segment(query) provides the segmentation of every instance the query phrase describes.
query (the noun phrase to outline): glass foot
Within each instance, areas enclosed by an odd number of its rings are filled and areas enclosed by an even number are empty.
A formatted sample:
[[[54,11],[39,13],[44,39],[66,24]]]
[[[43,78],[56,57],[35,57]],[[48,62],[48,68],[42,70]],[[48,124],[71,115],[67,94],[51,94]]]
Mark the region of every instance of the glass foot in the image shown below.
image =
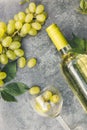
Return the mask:
[[[61,125],[64,129],[64,130],[82,130],[84,129],[80,126],[78,126],[73,129],[70,128],[69,126],[64,120],[61,116],[60,116],[56,117],[56,118]]]

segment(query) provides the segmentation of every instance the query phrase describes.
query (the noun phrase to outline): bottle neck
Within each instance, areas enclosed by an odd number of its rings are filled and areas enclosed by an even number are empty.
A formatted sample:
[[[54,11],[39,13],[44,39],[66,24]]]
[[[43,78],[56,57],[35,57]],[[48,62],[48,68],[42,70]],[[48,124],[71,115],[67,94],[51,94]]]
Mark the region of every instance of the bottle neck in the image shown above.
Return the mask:
[[[69,44],[63,48],[59,51],[60,55],[62,56],[67,54],[70,49],[71,51],[71,48]]]

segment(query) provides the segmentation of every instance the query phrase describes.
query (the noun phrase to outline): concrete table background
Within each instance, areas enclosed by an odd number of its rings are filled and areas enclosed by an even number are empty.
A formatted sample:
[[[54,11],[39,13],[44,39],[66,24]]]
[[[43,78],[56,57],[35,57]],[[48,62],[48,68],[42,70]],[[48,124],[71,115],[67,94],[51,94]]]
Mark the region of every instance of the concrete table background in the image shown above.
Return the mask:
[[[60,70],[59,63],[60,62],[59,55],[51,41],[49,39],[45,31],[45,28],[52,23],[56,23],[58,24],[68,40],[72,39],[72,32],[73,32],[78,36],[82,37],[83,38],[87,38],[87,16],[79,14],[74,10],[78,7],[79,1],[80,0],[73,0],[75,1],[69,0],[46,0],[40,1],[42,0],[36,0],[36,3],[43,3],[45,6],[46,10],[48,13],[48,18],[44,26],[43,27],[42,31],[40,31],[36,37],[32,37],[28,36],[27,37],[23,39],[22,44],[25,50],[26,58],[35,57],[39,60],[38,61],[36,68],[30,69],[26,67],[23,69],[18,69],[17,75],[14,81],[20,81],[25,83],[30,87],[33,85],[40,85],[42,88],[49,84],[53,84],[58,87],[64,99],[63,109],[61,114],[64,119],[71,128],[75,128],[76,126],[80,126],[84,129],[82,130],[87,130],[87,116],[83,110],[82,109],[76,98],[72,93],[62,75]],[[29,103],[29,100],[28,93],[27,93],[19,97],[18,98],[18,103],[7,103],[0,99],[0,130],[63,130],[63,129],[56,119],[50,119],[41,117],[34,112]],[[0,20],[7,22],[8,20],[13,18],[14,14],[18,13],[19,11],[23,11],[28,5],[26,4],[22,6],[19,5],[19,0],[0,0]]]

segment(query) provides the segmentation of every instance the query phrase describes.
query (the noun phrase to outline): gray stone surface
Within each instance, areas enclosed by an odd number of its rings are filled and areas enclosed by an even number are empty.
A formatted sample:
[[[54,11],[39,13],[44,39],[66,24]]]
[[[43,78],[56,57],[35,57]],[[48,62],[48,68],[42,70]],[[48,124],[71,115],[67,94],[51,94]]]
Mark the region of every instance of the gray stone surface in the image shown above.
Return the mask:
[[[82,126],[83,130],[87,130],[87,116],[83,110],[82,109],[76,98],[72,93],[62,75],[60,70],[59,61],[60,63],[59,55],[51,41],[49,39],[45,31],[45,28],[52,23],[56,23],[58,24],[65,35],[67,39],[72,39],[72,32],[73,32],[77,35],[83,38],[87,38],[87,16],[79,14],[74,10],[78,7],[79,0],[48,0],[36,0],[36,3],[43,3],[45,6],[48,13],[48,18],[44,26],[43,27],[42,31],[40,31],[36,37],[32,37],[28,36],[24,38],[22,44],[25,50],[26,58],[35,57],[39,60],[38,61],[36,68],[30,69],[26,67],[23,69],[18,69],[17,75],[14,81],[20,81],[25,83],[30,87],[33,85],[40,85],[42,88],[49,84],[53,84],[58,87],[63,97],[64,101],[63,108],[61,114],[63,118],[72,129],[78,126]],[[0,130],[63,130],[63,129],[56,119],[52,119],[46,118],[41,117],[34,112],[29,103],[29,100],[28,93],[27,93],[19,97],[18,98],[18,103],[10,103],[4,102],[1,98],[0,101]],[[0,0],[0,20],[7,22],[8,20],[13,18],[14,14],[25,9],[27,6],[27,4],[21,6],[18,4],[19,0]]]

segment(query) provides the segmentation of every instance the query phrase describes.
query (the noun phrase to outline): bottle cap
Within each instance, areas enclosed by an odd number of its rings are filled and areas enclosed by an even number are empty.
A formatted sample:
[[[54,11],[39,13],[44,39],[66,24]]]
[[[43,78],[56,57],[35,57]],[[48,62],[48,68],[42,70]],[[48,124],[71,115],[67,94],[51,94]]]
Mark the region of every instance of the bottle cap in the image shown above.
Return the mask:
[[[61,32],[59,28],[56,24],[51,24],[50,26],[46,28],[46,31],[54,44],[58,50],[58,51],[62,49],[63,48],[68,45],[68,43],[64,36]]]

